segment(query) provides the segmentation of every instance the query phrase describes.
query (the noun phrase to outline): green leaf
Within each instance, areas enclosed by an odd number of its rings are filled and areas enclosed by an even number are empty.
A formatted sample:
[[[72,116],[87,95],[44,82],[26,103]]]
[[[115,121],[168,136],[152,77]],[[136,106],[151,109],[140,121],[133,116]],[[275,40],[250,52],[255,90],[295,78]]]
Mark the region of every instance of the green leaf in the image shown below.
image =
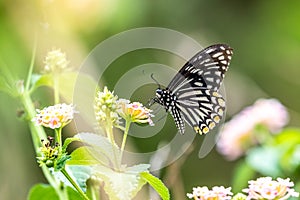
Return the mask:
[[[63,145],[62,150],[64,152],[66,152],[66,150],[69,144],[75,141],[79,141],[79,139],[78,138],[70,137],[71,138],[66,138]]]
[[[56,164],[54,167],[54,170],[57,171],[59,171],[64,168],[65,165],[67,161],[68,160],[72,157],[66,153],[63,153],[58,159],[57,157]]]
[[[7,82],[4,78],[5,77],[0,76],[0,91],[4,92],[13,97],[16,96],[17,92],[13,90],[15,90],[15,88],[12,88]]]
[[[44,184],[35,184],[30,190],[27,199],[30,200],[50,200],[48,199],[55,200],[59,200],[59,198],[56,193],[54,188],[52,186]]]
[[[300,166],[300,129],[294,128],[287,128],[289,129],[285,129],[279,134],[275,137],[275,145],[282,148],[282,155],[280,161],[281,167],[283,168],[285,172],[290,173],[294,173]]]
[[[142,178],[146,180],[160,196],[163,200],[169,200],[170,198],[170,194],[168,188],[164,185],[162,181],[148,172],[142,172],[141,174]]]
[[[233,181],[232,182],[233,192],[237,192],[242,190],[242,189],[247,187],[248,183],[248,180],[250,180],[254,177],[256,172],[245,162],[243,161],[241,161],[236,167],[234,171]]]
[[[119,147],[115,144],[111,144],[109,140],[107,138],[100,135],[95,134],[91,133],[79,133],[73,137],[78,139],[91,147],[89,147],[90,152],[94,158],[98,160],[102,165],[108,165],[108,163],[113,164],[113,166],[118,166],[118,162],[120,159],[120,151]]]
[[[287,143],[295,145],[300,143],[300,129],[296,128],[286,128],[288,129],[284,129],[281,133],[276,135],[275,140],[277,144]]]
[[[16,86],[17,78],[12,74],[7,65],[0,60],[0,65],[1,63],[0,70],[0,91],[4,92],[13,97],[16,97],[18,94],[17,88]]]
[[[142,187],[142,186],[146,184],[146,180],[141,177],[141,172],[148,171],[149,166],[151,165],[145,164],[141,164],[131,167],[127,168],[123,166],[124,168],[119,171],[115,171],[110,168],[103,166],[100,165],[95,168],[94,168],[96,176],[101,178],[104,182],[104,189],[110,198],[110,200],[131,200],[137,193]]]
[[[84,74],[80,74],[77,72],[63,72],[65,73],[57,74],[41,74],[43,75],[36,74],[33,76],[31,81],[32,85],[32,90],[35,90],[40,87],[43,86],[53,87],[53,84],[54,76],[58,76],[59,85],[60,93],[68,102],[72,102],[73,98],[74,90],[78,81],[86,83],[84,91],[81,87],[83,92],[89,88],[94,88],[98,85],[96,81],[91,77],[88,75]]]
[[[283,175],[280,166],[280,159],[282,156],[283,151],[282,148],[278,147],[268,146],[263,146],[261,147],[254,148],[249,151],[247,156],[246,158],[246,162],[254,169],[261,174],[274,177]]]
[[[30,200],[60,200],[55,190],[51,185],[45,184],[35,184],[30,190],[27,199]],[[66,187],[69,200],[82,200],[82,198],[79,193],[70,187]]]
[[[67,164],[70,165],[90,165],[99,164],[99,161],[98,161],[92,156],[90,147],[85,146],[75,149],[71,154],[71,159],[67,161]]]
[[[83,191],[86,191],[86,182],[90,177],[92,172],[92,168],[90,166],[74,165],[66,165],[65,168],[68,173],[72,178],[72,179],[76,181],[76,182],[80,187]],[[59,172],[52,172],[52,173],[56,178],[62,182],[67,186],[71,187],[75,189],[71,183],[69,181],[63,174],[61,171],[57,171]]]
[[[68,197],[69,200],[82,200],[83,198],[82,197],[77,191],[70,187],[67,187]]]
[[[49,74],[33,74],[31,80],[32,88],[31,90],[33,91],[42,86],[47,86],[52,87],[53,85],[53,75]]]

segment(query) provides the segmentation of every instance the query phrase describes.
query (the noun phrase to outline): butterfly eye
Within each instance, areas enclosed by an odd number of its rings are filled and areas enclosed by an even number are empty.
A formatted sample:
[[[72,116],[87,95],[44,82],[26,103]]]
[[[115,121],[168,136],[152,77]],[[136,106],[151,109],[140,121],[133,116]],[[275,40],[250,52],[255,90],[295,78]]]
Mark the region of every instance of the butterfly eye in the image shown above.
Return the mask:
[[[156,95],[159,99],[161,97],[162,93],[163,93],[161,89],[157,89],[156,91]]]

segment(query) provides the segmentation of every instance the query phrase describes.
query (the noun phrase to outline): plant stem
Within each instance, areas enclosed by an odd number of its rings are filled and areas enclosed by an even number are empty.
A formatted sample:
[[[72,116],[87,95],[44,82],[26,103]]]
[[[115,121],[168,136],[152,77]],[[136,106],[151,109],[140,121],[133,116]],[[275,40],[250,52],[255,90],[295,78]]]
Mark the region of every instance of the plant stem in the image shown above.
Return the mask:
[[[29,94],[27,90],[25,90],[25,91],[21,96],[21,101],[24,107],[27,114],[29,126],[30,130],[35,151],[37,153],[41,143],[41,139],[45,139],[47,137],[45,132],[43,128],[41,126],[37,126],[30,120],[36,115],[34,105]],[[55,190],[60,200],[64,200],[67,199],[66,194],[63,190],[60,189],[60,185],[53,176],[49,170],[44,164],[41,168],[47,180],[50,184]]]
[[[25,91],[29,91],[29,90],[31,79],[32,74],[34,65],[35,58],[36,54],[37,42],[37,36],[35,36],[34,44],[33,49],[31,61],[29,68],[29,69],[26,81]]]
[[[72,178],[68,173],[64,167],[61,171],[64,175],[75,188],[79,193],[85,200],[89,200],[89,198],[87,196],[81,189],[78,185]]]
[[[31,121],[31,120],[35,115],[36,114],[33,102],[32,101],[29,94],[28,94],[26,90],[22,95],[21,97],[21,101],[24,106],[25,110],[27,114],[28,121],[29,127],[31,131],[32,138],[35,150],[37,151],[40,146],[41,142],[41,139],[45,139],[47,137],[45,132],[43,128],[40,126],[35,126],[34,122]]]
[[[101,196],[99,191],[100,189],[99,185],[100,187],[99,181],[98,181],[91,177],[90,180],[89,178],[86,184],[87,184],[87,191],[86,193],[88,197],[92,200],[98,200],[102,199],[99,197]]]
[[[129,130],[129,129],[131,122],[130,120],[126,120],[125,130],[124,132],[121,148],[121,149],[120,164],[122,161],[123,153],[124,151],[127,138]]]
[[[61,130],[62,132],[62,127],[58,128],[60,129],[55,129],[55,133],[56,141],[59,145],[60,148],[62,148],[62,140],[61,136],[62,138]]]
[[[116,144],[114,138],[113,132],[113,128],[111,120],[107,120],[106,127],[106,131],[108,138],[112,145],[112,149],[114,154],[115,167],[116,165],[117,169],[120,169],[120,163],[118,159],[117,160]]]
[[[42,165],[41,167],[44,174],[47,180],[50,184],[55,190],[57,195],[58,195],[60,200],[67,200],[68,198],[68,193],[67,195],[66,190],[62,189],[60,183],[55,180],[55,179],[50,172],[48,167],[46,165]]]

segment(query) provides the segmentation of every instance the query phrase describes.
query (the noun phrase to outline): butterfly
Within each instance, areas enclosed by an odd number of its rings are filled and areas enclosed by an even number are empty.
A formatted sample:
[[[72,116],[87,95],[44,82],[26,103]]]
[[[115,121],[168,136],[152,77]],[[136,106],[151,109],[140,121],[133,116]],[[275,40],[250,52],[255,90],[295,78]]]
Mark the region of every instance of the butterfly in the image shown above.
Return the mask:
[[[205,134],[214,128],[220,121],[224,114],[225,108],[225,100],[219,92],[220,87],[225,74],[228,69],[233,53],[233,49],[225,44],[215,44],[204,49],[199,52],[188,61],[178,72],[165,89],[162,89],[160,85],[156,91],[155,97],[151,99],[150,105],[157,103],[163,106],[167,112],[171,114],[174,119],[177,128],[182,135],[185,131],[185,122],[193,128],[196,133]]]

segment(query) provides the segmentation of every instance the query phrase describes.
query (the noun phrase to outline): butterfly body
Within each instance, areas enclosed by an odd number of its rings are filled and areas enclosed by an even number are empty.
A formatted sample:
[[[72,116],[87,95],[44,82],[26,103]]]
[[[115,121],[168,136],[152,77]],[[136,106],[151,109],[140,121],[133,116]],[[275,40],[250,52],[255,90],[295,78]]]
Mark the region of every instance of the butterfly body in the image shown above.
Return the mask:
[[[222,44],[217,44],[208,47],[198,53],[187,62],[174,77],[165,89],[158,88],[156,91],[156,95],[153,99],[153,103],[155,102],[160,104],[173,116],[176,126],[181,134],[183,134],[185,130],[185,125],[184,121],[192,127],[193,127],[194,131],[200,134],[206,134],[217,125],[221,119],[225,111],[225,101],[219,92],[219,89],[230,62],[232,54],[232,50],[228,45]]]

